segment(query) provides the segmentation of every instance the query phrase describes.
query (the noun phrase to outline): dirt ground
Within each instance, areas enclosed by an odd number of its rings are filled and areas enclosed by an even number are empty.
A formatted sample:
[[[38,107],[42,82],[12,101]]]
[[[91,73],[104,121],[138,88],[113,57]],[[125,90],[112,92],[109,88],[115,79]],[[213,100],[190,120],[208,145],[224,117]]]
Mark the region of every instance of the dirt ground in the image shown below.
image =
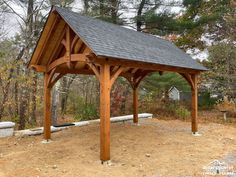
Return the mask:
[[[124,123],[112,123],[111,128],[111,163],[102,165],[99,159],[99,125],[92,125],[81,127],[74,127],[52,134],[52,142],[48,144],[41,143],[43,136],[1,138],[0,141],[0,177],[32,177],[36,176],[45,177],[75,177],[79,176],[88,177],[104,177],[108,176],[119,177],[125,176],[130,177],[150,176],[153,177],[163,176],[167,177],[178,176],[203,176],[205,168],[210,163],[217,159],[226,163],[236,170],[236,128],[231,126],[213,123],[203,124],[199,124],[199,131],[203,136],[195,137],[191,135],[190,126],[190,122],[186,122],[177,120],[168,120],[149,119],[140,121],[140,126],[134,125],[128,122]]]

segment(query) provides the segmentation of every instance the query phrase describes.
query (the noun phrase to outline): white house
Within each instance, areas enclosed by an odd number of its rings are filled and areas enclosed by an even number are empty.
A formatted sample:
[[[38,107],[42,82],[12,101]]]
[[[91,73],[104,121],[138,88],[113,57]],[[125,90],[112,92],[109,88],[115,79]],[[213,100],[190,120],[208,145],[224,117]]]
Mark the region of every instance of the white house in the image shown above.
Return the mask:
[[[168,97],[173,100],[180,100],[180,91],[174,86],[172,86],[168,91]]]

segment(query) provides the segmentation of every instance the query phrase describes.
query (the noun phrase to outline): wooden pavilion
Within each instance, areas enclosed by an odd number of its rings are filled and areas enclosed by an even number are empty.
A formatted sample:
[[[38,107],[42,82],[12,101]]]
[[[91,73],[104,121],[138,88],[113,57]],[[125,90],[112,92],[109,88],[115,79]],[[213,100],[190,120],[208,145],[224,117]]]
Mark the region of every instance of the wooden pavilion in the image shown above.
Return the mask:
[[[79,15],[79,14],[63,8],[53,7],[51,10],[41,35],[28,66],[34,69],[38,72],[44,73],[44,139],[49,140],[51,137],[50,125],[51,127],[51,90],[54,84],[63,76],[67,74],[80,74],[95,75],[100,83],[100,160],[105,161],[110,159],[110,94],[111,88],[117,77],[122,76],[130,82],[133,90],[133,122],[138,123],[138,87],[143,78],[149,74],[157,71],[161,74],[166,71],[178,73],[184,77],[191,86],[192,94],[192,133],[198,132],[197,119],[198,106],[197,95],[197,77],[201,71],[208,70],[193,59],[170,42],[151,35],[135,31],[95,19]]]

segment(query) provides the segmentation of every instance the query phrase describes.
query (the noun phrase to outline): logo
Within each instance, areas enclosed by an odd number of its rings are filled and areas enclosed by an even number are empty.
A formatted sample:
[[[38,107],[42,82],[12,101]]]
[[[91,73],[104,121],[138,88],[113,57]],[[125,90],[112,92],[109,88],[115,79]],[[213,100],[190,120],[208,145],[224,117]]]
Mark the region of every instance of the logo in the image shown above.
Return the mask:
[[[232,176],[236,175],[236,170],[233,166],[228,164],[225,162],[219,160],[215,160],[213,161],[206,166],[203,167],[203,175],[213,175],[211,176],[219,175],[228,176]]]

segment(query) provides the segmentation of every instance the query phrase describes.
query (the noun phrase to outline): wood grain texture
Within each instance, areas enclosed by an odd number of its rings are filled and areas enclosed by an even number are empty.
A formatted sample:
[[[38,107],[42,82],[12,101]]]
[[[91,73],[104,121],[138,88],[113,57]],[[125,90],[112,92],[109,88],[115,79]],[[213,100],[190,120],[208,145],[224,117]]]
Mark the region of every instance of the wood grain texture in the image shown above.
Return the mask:
[[[193,133],[198,132],[198,119],[197,121],[198,115],[198,95],[197,80],[197,75],[192,75],[191,78],[193,82],[193,86],[191,90],[192,94],[192,131]]]
[[[138,87],[134,87],[136,88],[133,88],[133,123],[138,123]]]
[[[44,76],[44,139],[47,140],[51,139],[51,130],[50,128],[51,124],[51,89],[47,87],[47,85],[49,78],[49,74],[45,73]]]
[[[107,64],[105,64],[101,66],[100,70],[100,158],[103,162],[104,161],[110,160],[110,66]]]

